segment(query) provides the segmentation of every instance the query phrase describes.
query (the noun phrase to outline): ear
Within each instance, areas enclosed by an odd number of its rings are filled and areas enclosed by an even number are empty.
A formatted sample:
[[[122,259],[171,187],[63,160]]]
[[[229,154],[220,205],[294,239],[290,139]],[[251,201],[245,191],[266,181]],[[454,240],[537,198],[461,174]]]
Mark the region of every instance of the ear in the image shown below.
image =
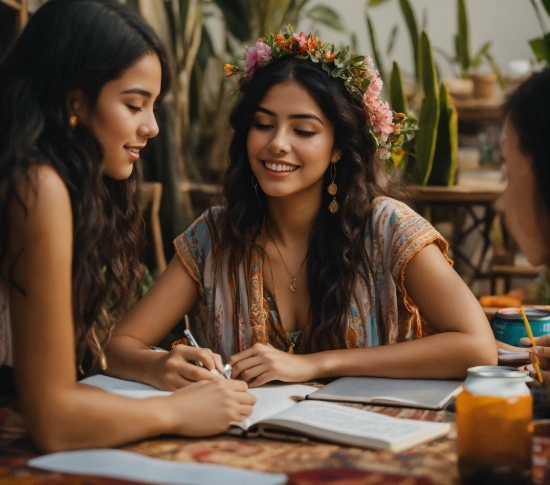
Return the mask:
[[[87,114],[88,108],[88,104],[86,96],[84,92],[80,89],[70,90],[66,97],[66,105],[67,111],[69,116],[74,115],[81,119],[85,119]]]
[[[339,149],[334,148],[332,152],[331,161],[331,163],[337,163],[340,159],[342,155],[342,149],[338,148]]]

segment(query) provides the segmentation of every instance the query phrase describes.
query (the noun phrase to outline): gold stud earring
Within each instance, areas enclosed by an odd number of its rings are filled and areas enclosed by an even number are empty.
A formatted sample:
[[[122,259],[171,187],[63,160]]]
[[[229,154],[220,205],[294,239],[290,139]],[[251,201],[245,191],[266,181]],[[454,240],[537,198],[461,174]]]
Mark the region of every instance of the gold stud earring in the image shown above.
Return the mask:
[[[70,116],[69,120],[69,124],[71,128],[72,129],[76,128],[76,127],[78,124],[78,117],[74,114]]]
[[[336,200],[336,196],[338,188],[335,182],[336,170],[336,162],[331,164],[331,182],[327,188],[328,193],[333,196],[333,200],[329,203],[328,210],[334,215],[339,209],[339,205]]]

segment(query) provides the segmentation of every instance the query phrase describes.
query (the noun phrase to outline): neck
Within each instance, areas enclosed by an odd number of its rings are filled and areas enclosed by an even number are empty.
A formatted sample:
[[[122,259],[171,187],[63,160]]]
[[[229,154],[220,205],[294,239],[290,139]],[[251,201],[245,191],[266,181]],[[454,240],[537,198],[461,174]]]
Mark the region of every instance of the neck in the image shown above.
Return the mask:
[[[303,241],[306,245],[313,227],[319,208],[319,204],[311,204],[311,199],[291,200],[280,198],[268,198],[268,206],[266,222],[266,227],[272,236],[283,242],[284,245],[288,244],[289,240]]]

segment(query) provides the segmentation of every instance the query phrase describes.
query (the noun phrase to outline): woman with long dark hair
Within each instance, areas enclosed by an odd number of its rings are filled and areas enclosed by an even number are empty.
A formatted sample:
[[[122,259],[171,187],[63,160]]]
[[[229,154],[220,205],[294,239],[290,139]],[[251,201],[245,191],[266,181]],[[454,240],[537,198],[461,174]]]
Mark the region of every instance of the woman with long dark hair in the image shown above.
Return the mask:
[[[188,349],[179,353],[191,380],[206,380],[168,398],[134,401],[77,383],[77,374],[108,366],[102,349],[115,321],[134,302],[141,279],[139,259],[143,225],[139,207],[139,177],[133,167],[148,139],[159,133],[153,106],[167,91],[170,71],[165,51],[155,33],[139,16],[115,0],[50,0],[33,15],[23,33],[0,64],[0,359],[2,366],[2,393],[8,393],[12,378],[30,433],[39,447],[47,451],[71,448],[109,446],[163,433],[202,435],[224,431],[231,421],[247,416],[255,399],[246,392],[246,384],[215,379],[214,374],[185,360],[201,360],[208,370],[221,365],[219,357],[208,351]]]
[[[366,375],[400,377],[462,377],[470,366],[497,363],[496,345],[481,307],[445,257],[447,244],[431,225],[398,200],[399,194],[385,174],[382,161],[403,139],[404,116],[395,114],[378,98],[382,84],[370,58],[352,55],[347,48],[337,52],[314,36],[286,30],[276,35],[268,34],[247,51],[239,98],[230,119],[234,133],[229,152],[229,164],[223,184],[225,199],[223,206],[210,209],[175,241],[177,256],[152,290],[118,326],[108,349],[112,364],[109,371],[134,380],[146,375],[149,383],[161,387],[170,382],[185,385],[178,376],[176,357],[169,368],[146,348],[199,303],[206,337],[212,349],[233,364],[233,375],[256,387],[272,380],[294,382],[341,375]],[[239,68],[226,64],[227,75],[242,74]]]
[[[506,167],[508,181],[506,189],[498,204],[504,211],[507,227],[530,263],[535,266],[542,265],[550,267],[550,148],[548,141],[550,137],[550,68],[534,74],[513,91],[506,103],[501,148]],[[535,338],[536,344],[531,351],[540,358],[543,378],[547,383],[550,378],[550,334]],[[522,344],[530,345],[529,339],[523,339]]]

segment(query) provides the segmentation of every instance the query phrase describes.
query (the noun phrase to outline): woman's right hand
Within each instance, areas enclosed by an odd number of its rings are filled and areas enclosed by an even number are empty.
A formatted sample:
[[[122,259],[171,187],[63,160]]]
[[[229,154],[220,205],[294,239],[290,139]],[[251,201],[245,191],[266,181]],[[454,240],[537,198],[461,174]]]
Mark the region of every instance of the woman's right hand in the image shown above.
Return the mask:
[[[173,433],[188,436],[199,437],[212,435],[221,433],[227,430],[232,422],[241,422],[251,414],[256,400],[255,396],[247,392],[248,388],[246,383],[238,380],[221,379],[197,382],[189,385],[166,398],[170,403],[171,418]]]
[[[148,370],[148,374],[147,382],[157,388],[163,390],[174,391],[197,381],[202,381],[217,380],[221,378],[219,374],[211,372],[215,370],[223,374],[223,366],[221,356],[206,348],[197,348],[184,345],[176,345],[170,352],[158,352],[158,357]],[[195,364],[200,361],[204,367]]]

